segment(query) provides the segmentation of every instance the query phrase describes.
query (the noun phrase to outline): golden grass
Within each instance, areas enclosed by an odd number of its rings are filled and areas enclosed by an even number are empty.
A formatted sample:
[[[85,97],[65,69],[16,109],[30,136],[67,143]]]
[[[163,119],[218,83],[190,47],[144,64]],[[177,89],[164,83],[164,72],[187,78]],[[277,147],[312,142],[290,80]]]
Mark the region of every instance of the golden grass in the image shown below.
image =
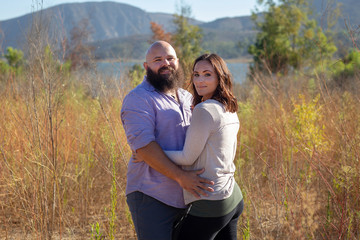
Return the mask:
[[[99,224],[99,230],[104,237],[110,236],[111,190],[114,175],[117,189],[116,196],[115,239],[135,239],[135,234],[125,200],[126,171],[127,163],[130,154],[120,119],[121,102],[128,89],[119,83],[127,79],[108,79],[107,84],[103,84],[104,77],[87,74],[70,75],[47,71],[48,76],[34,70],[23,77],[3,79],[1,83],[0,110],[0,239],[26,238],[31,239],[84,239],[95,238],[91,225]],[[328,91],[322,79],[315,79],[316,85],[310,88],[307,79],[300,79],[291,84],[283,84],[284,79],[269,79],[263,76],[256,76],[255,83],[242,90],[245,97],[240,97],[239,117],[241,125],[236,163],[237,167],[236,177],[243,191],[245,199],[245,209],[239,224],[239,239],[360,239],[360,166],[359,161],[360,139],[360,124],[359,97],[353,92]],[[115,177],[112,168],[113,160],[116,168]]]
[[[308,79],[302,79],[298,82],[296,87],[282,84],[274,84],[274,79],[269,79],[263,76],[255,76],[256,85],[253,86],[249,98],[241,102],[240,115],[241,126],[238,159],[238,178],[242,188],[246,193],[247,208],[243,217],[242,227],[245,232],[250,231],[250,239],[359,239],[360,233],[360,167],[359,162],[360,138],[360,112],[357,107],[359,100],[358,95],[348,92],[329,91],[324,83],[324,79],[316,79],[317,87],[309,89]]]

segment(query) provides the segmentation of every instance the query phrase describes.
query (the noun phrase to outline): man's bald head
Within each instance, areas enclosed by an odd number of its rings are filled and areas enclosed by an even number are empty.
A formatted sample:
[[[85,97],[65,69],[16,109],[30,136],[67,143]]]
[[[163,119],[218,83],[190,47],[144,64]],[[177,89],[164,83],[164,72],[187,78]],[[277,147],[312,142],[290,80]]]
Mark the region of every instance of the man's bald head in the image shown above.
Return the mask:
[[[156,41],[149,47],[146,53],[146,62],[148,63],[155,57],[160,56],[159,54],[171,55],[177,58],[177,57],[176,53],[174,49],[168,42],[164,41]]]

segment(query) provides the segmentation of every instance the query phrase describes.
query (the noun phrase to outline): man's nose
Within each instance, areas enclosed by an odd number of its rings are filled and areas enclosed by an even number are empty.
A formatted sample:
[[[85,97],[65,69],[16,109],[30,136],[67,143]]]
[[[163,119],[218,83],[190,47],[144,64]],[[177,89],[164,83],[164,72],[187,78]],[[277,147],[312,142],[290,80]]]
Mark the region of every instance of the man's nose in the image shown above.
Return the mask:
[[[162,62],[162,65],[165,66],[169,66],[170,65],[170,61],[166,59],[165,58]]]

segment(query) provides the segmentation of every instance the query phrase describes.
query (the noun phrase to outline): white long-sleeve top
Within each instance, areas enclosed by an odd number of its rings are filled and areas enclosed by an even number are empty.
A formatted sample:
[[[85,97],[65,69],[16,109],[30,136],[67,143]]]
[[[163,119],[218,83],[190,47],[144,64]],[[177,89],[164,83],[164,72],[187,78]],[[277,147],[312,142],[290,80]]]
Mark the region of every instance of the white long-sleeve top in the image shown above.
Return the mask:
[[[234,175],[235,169],[234,160],[236,152],[237,140],[237,135],[239,128],[239,120],[236,113],[226,112],[222,104],[215,100],[210,99],[197,105],[194,109],[190,125],[187,131],[184,147],[182,151],[164,151],[169,158],[178,165],[182,165],[185,170],[197,170],[205,168],[205,172],[200,176],[213,181],[214,181],[214,192],[209,192],[207,197],[201,195],[201,199],[214,200],[220,200],[225,199],[231,195],[235,184]],[[192,194],[184,190],[184,199],[186,204],[200,199],[195,198]]]

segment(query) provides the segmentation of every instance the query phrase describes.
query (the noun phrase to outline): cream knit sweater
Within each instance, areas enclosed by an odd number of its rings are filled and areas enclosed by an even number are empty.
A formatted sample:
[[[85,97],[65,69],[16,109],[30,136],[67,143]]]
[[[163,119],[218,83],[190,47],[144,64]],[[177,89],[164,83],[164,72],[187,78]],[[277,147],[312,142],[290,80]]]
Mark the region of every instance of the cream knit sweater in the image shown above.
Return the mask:
[[[221,200],[230,196],[233,190],[235,181],[234,178],[235,166],[233,162],[235,157],[237,144],[237,135],[239,128],[239,121],[236,113],[226,112],[222,104],[215,100],[210,99],[199,104],[194,108],[190,126],[187,131],[184,147],[182,151],[165,151],[169,158],[178,165],[182,165],[185,170],[197,170],[205,168],[205,172],[200,176],[213,181],[214,181],[214,192],[208,193],[208,197],[202,196],[201,199],[214,200]],[[192,194],[184,190],[185,205],[199,199],[195,198]]]

